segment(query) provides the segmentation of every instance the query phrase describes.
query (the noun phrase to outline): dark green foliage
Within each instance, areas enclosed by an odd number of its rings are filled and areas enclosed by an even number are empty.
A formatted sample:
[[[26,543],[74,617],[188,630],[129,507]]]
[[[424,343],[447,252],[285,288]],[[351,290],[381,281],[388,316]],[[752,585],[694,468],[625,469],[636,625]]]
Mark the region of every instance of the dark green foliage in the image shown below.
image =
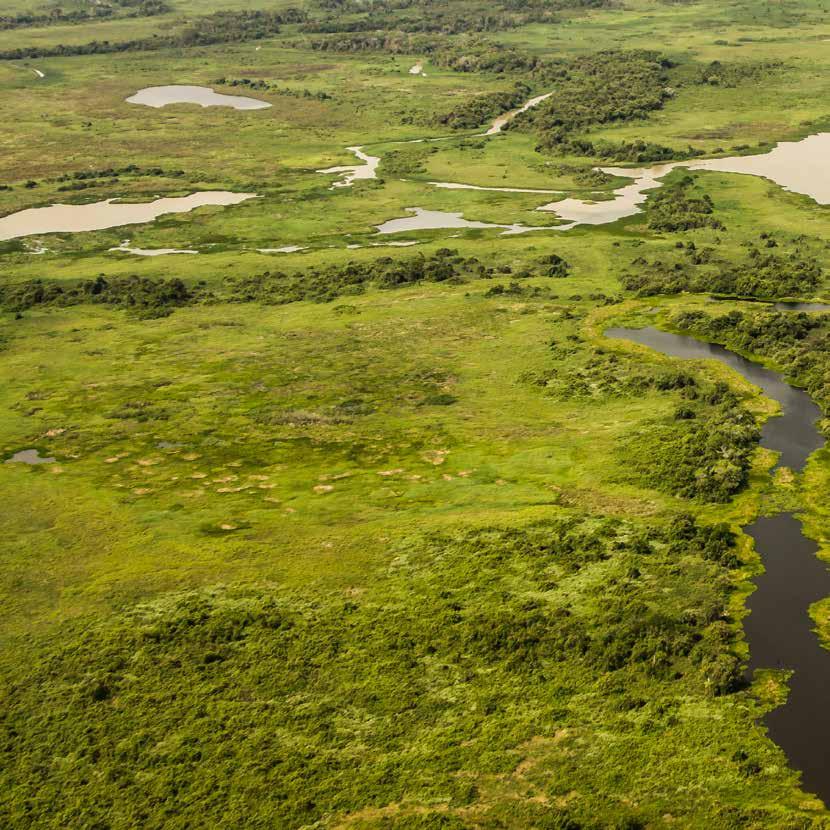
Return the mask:
[[[720,385],[700,395],[695,389],[693,396],[694,406],[687,407],[695,414],[692,418],[658,420],[620,449],[620,454],[630,466],[635,480],[679,496],[713,502],[725,502],[746,484],[751,464],[751,457],[760,437],[760,431],[753,416],[740,406],[738,399],[725,385]]]
[[[38,27],[96,21],[112,17],[148,17],[170,12],[171,6],[163,0],[109,0],[112,4],[104,2],[93,5],[89,8],[83,8],[66,11],[56,7],[47,13],[22,13],[14,15],[0,15],[0,30],[5,30],[29,27]],[[118,12],[127,9],[126,14]]]
[[[694,195],[694,179],[690,176],[685,176],[678,181],[660,188],[648,201],[648,227],[654,230],[671,232],[682,231],[705,227],[721,230],[725,227],[720,220],[713,216],[714,206],[708,194]]]
[[[530,87],[521,82],[516,84],[511,91],[478,95],[455,108],[450,112],[438,117],[438,123],[457,129],[471,129],[482,125],[500,114],[519,107],[530,97]]]
[[[552,340],[550,344],[551,353],[556,359],[571,358],[565,366],[555,365],[548,370],[540,373],[529,373],[523,376],[522,380],[544,388],[548,395],[561,399],[582,399],[638,396],[652,389],[663,391],[680,390],[687,396],[694,396],[697,383],[694,377],[680,370],[656,374],[652,365],[639,363],[599,349],[585,350],[574,344]]]
[[[251,79],[247,78],[233,79],[222,77],[212,81],[212,85],[224,85],[234,87],[241,86],[253,91],[267,91],[278,95],[297,98],[313,98],[321,101],[332,99],[332,95],[323,91],[314,91],[307,89],[299,90],[278,86],[261,79]]]
[[[650,262],[641,257],[632,262],[634,269],[623,273],[621,279],[623,287],[642,296],[679,293],[685,291],[770,299],[810,295],[822,281],[823,270],[818,260],[798,248],[776,253],[750,245],[743,259],[737,262],[721,259],[710,249],[699,250],[692,244],[685,246],[683,259],[671,261],[661,259]],[[666,223],[670,227],[683,224],[685,220],[670,206],[657,208],[658,224]],[[693,198],[689,209],[693,217],[689,221],[705,220],[708,214],[695,213],[698,200]],[[685,199],[680,205],[689,205],[689,200]],[[710,204],[704,198],[703,206]]]
[[[704,66],[692,66],[688,80],[693,83],[726,87],[736,87],[744,83],[758,83],[772,74],[781,70],[784,65],[781,61],[764,61],[758,62],[724,63],[716,60]]]
[[[378,43],[394,43],[402,38],[428,33],[438,34],[443,36],[503,31],[532,23],[556,23],[560,11],[605,8],[613,5],[612,0],[537,0],[530,2],[510,0],[488,8],[474,3],[455,2],[450,4],[436,0],[365,3],[363,2],[320,2],[326,13],[307,22],[300,28],[308,34],[327,35],[325,39],[313,39],[312,48],[333,49],[340,51],[371,51],[388,48]]]
[[[564,278],[568,276],[570,272],[569,267],[569,263],[562,257],[554,253],[542,257],[539,262],[542,268],[543,275],[555,278]]]
[[[43,305],[58,306],[70,306],[88,303],[109,305],[128,309],[138,316],[148,318],[166,316],[175,308],[196,301],[199,291],[187,287],[184,282],[176,278],[155,280],[150,278],[130,277],[107,278],[100,276],[93,280],[85,280],[74,284],[58,281],[33,280],[25,283],[0,287],[0,306],[11,311],[22,311]]]
[[[558,299],[558,295],[551,292],[549,288],[536,285],[524,285],[513,279],[508,285],[498,283],[492,286],[485,292],[484,296],[489,298],[501,296],[528,299]]]
[[[650,112],[661,107],[670,94],[667,88],[666,69],[670,64],[656,53],[643,51],[611,51],[597,53],[575,59],[568,67],[567,76],[556,84],[555,95],[518,117],[514,123],[517,128],[527,124],[541,135],[539,150],[556,150],[570,140],[574,131],[597,125],[643,118]]]
[[[690,548],[699,550],[703,558],[729,568],[738,567],[740,562],[735,552],[736,542],[735,535],[726,524],[707,526],[698,525],[691,514],[679,514],[671,523],[668,532],[671,551],[677,555],[681,555]]]
[[[119,826],[162,827],[174,803],[177,827],[298,827],[366,808],[403,804],[378,827],[464,827],[476,815],[486,827],[634,827],[658,817],[663,806],[644,801],[641,811],[589,795],[598,789],[593,752],[604,752],[611,729],[620,754],[643,739],[639,726],[648,700],[704,700],[714,684],[725,693],[730,635],[715,621],[725,597],[718,566],[706,558],[711,532],[688,519],[666,528],[572,518],[519,529],[493,528],[431,536],[402,544],[373,589],[359,595],[251,587],[176,594],[104,619],[65,624],[59,641],[29,639],[26,662],[8,676],[0,725],[0,804],[9,826],[68,827]],[[605,736],[589,753],[591,734],[584,726],[579,752],[568,751],[568,785],[583,791],[582,805],[560,812],[517,798],[505,825],[483,791],[496,776],[508,787],[528,741],[574,723],[588,693],[591,719]],[[618,763],[615,790],[636,793],[640,773],[636,766]],[[444,807],[427,811],[407,809],[411,801]]]
[[[279,33],[281,24],[304,20],[304,13],[297,10],[290,9],[281,13],[266,11],[223,11],[193,19],[187,27],[177,33],[127,41],[93,41],[82,44],[47,46],[21,47],[0,52],[0,60],[15,60],[35,58],[155,50],[176,47],[187,47],[254,40],[272,36]]]
[[[144,168],[133,164],[118,168],[106,168],[95,170],[76,171],[70,174],[64,174],[57,178],[57,182],[67,182],[56,189],[60,192],[80,191],[104,185],[109,186],[119,183],[122,177],[157,177],[182,178],[186,173],[182,170],[173,170],[167,171],[160,167]]]
[[[547,394],[562,399],[581,399],[640,396],[652,390],[680,396],[682,403],[671,417],[653,422],[618,451],[634,481],[684,497],[716,502],[725,501],[746,484],[752,455],[760,435],[755,419],[741,406],[737,397],[725,385],[703,386],[693,376],[681,370],[656,374],[652,365],[621,359],[618,355],[601,350],[585,351],[576,346],[553,341],[550,348],[558,359],[552,368],[544,372],[524,375],[521,380],[543,387]]]
[[[380,166],[380,176],[402,177],[424,173],[426,169],[424,164],[428,157],[439,151],[434,146],[424,145],[416,145],[394,150],[383,155]]]
[[[338,297],[363,293],[370,285],[383,290],[426,282],[459,282],[472,277],[493,275],[493,268],[487,268],[474,257],[464,258],[455,251],[443,248],[430,255],[401,259],[385,257],[366,263],[351,262],[345,265],[311,269],[297,273],[268,272],[248,278],[229,278],[224,288],[224,297],[233,302],[257,301],[272,304],[282,304],[303,300],[327,302]]]
[[[351,262],[343,266],[333,266],[293,273],[269,272],[244,278],[228,277],[220,289],[210,290],[202,284],[188,285],[178,278],[156,280],[136,277],[107,278],[102,275],[95,279],[76,282],[36,280],[0,287],[0,306],[10,311],[21,311],[41,305],[62,306],[97,303],[130,309],[145,317],[162,316],[181,306],[202,302],[261,302],[267,304],[283,304],[305,300],[328,302],[339,297],[363,293],[369,287],[389,289],[425,282],[461,282],[472,278],[493,276],[495,268],[485,266],[476,258],[459,256],[457,251],[443,248],[430,255],[401,259],[383,257],[368,263]]]
[[[571,137],[563,133],[557,139],[554,146],[538,146],[539,150],[552,149],[557,152],[592,157],[606,161],[612,161],[644,164],[665,161],[688,159],[703,155],[705,151],[689,146],[685,149],[674,148],[639,139],[627,142],[613,142],[605,140],[591,140],[581,137]]]

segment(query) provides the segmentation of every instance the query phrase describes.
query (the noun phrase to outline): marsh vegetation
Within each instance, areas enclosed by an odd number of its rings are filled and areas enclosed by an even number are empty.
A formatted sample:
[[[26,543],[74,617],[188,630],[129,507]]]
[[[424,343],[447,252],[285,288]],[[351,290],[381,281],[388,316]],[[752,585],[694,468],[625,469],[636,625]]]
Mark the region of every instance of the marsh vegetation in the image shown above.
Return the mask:
[[[0,19],[0,237],[0,459],[0,697],[0,809],[9,828],[246,827],[547,829],[552,828],[828,828],[822,764],[793,750],[792,712],[823,729],[823,701],[807,700],[830,630],[822,583],[830,526],[827,509],[830,372],[827,123],[827,17],[822,3],[486,0],[313,0],[241,9],[220,0],[52,5],[13,0]],[[757,530],[794,527],[819,602],[792,611],[814,663],[772,662],[762,636],[776,626],[772,554]],[[265,104],[255,111],[187,104],[182,88]],[[138,90],[172,89],[176,103],[154,109],[127,103]],[[605,336],[612,329],[648,331],[654,348]],[[691,360],[658,346],[663,337],[686,344]]]

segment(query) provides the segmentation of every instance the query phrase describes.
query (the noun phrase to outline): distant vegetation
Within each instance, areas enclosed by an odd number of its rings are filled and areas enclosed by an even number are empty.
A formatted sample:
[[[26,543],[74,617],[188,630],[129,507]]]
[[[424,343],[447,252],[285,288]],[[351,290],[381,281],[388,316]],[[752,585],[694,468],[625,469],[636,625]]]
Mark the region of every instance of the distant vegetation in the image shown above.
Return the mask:
[[[309,269],[292,273],[268,272],[247,277],[228,277],[220,289],[209,289],[203,282],[191,287],[178,278],[156,279],[133,277],[107,278],[101,275],[95,279],[72,282],[37,279],[21,283],[0,286],[0,306],[10,311],[20,312],[39,306],[70,306],[88,303],[126,308],[143,317],[165,316],[177,307],[198,302],[256,302],[279,305],[305,300],[328,302],[339,297],[363,293],[370,286],[381,289],[391,289],[426,282],[446,282],[458,284],[471,279],[511,273],[511,267],[485,266],[478,258],[460,256],[457,251],[443,248],[430,255],[397,259],[387,256],[368,263],[352,262],[342,266]],[[532,274],[538,276],[563,277],[568,273],[568,262],[551,253]],[[531,271],[523,271],[518,278],[531,276]]]
[[[312,91],[308,89],[299,90],[278,86],[261,79],[233,78],[220,77],[212,81],[210,84],[234,87],[243,87],[252,91],[265,91],[280,95],[299,98],[314,98],[318,100],[330,100],[333,96],[325,91]]]
[[[91,41],[87,43],[66,45],[21,47],[0,52],[0,60],[14,60],[35,58],[155,50],[176,47],[187,47],[254,40],[272,36],[279,33],[281,25],[288,22],[297,22],[305,19],[305,12],[290,9],[284,12],[251,11],[217,12],[213,14],[194,18],[181,32],[125,41]]]
[[[26,12],[13,15],[0,15],[0,31],[28,27],[38,27],[97,21],[114,17],[148,17],[163,14],[171,11],[171,6],[164,0],[110,0],[110,2],[98,2],[87,8],[82,8],[66,11],[57,7],[45,13]]]

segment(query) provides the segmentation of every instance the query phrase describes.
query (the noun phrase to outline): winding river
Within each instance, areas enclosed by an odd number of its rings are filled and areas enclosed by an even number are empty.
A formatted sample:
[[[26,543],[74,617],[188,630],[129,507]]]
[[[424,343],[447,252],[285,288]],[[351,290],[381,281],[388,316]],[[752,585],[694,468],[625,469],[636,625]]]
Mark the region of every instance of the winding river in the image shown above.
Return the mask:
[[[744,627],[750,651],[749,674],[759,669],[783,669],[791,672],[787,701],[763,717],[770,737],[784,750],[792,766],[801,771],[803,789],[818,794],[826,804],[830,803],[830,758],[826,749],[830,742],[830,706],[826,697],[830,682],[830,656],[819,640],[808,610],[813,603],[830,595],[830,574],[825,563],[817,558],[818,546],[803,534],[798,520],[789,512],[758,518],[744,529],[751,537],[766,570],[755,579],[756,589],[748,599]],[[822,412],[807,393],[786,383],[777,373],[720,346],[652,328],[610,328],[604,335],[644,345],[670,356],[685,359],[715,359],[733,369],[781,405],[781,416],[767,419],[762,432],[761,445],[780,453],[777,465],[801,470],[810,454],[825,444],[815,424]]]

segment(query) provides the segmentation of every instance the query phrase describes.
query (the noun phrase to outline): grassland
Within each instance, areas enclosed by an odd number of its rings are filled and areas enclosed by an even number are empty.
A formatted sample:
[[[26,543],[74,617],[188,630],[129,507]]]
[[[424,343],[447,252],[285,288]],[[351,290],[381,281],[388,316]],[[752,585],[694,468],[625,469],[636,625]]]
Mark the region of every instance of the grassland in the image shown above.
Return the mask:
[[[80,234],[39,235],[0,243],[0,291],[36,280],[68,286],[97,278],[180,279],[202,298],[148,316],[99,304],[39,304],[0,312],[0,459],[33,447],[55,464],[0,464],[0,732],[0,810],[8,827],[699,828],[817,828],[830,826],[825,805],[805,791],[758,719],[787,694],[783,672],[741,682],[743,604],[761,564],[740,528],[759,513],[783,506],[799,511],[826,556],[828,452],[814,455],[803,475],[770,472],[771,454],[756,449],[743,482],[726,498],[684,498],[647,471],[661,458],[657,436],[680,436],[686,372],[704,399],[722,381],[759,424],[774,412],[770,402],[721,366],[678,363],[601,336],[610,323],[670,325],[675,312],[712,307],[706,294],[641,297],[623,288],[626,271],[681,261],[689,245],[735,264],[767,233],[783,257],[810,255],[823,271],[809,296],[828,297],[828,208],[755,177],[696,172],[694,192],[708,195],[723,227],[656,233],[646,212],[610,225],[505,237],[493,230],[439,230],[400,235],[412,248],[373,247],[375,226],[417,205],[494,223],[556,224],[535,209],[554,195],[439,190],[431,180],[605,194],[620,182],[585,183],[592,157],[538,152],[535,134],[518,128],[487,140],[441,126],[435,118],[474,96],[511,89],[511,73],[453,71],[424,54],[320,52],[300,25],[263,41],[1,62],[0,214],[64,201],[138,200],[210,189],[256,192],[261,197],[231,208],[206,208],[141,225]],[[585,129],[591,140],[646,141],[709,152],[800,137],[826,125],[828,17],[823,3],[669,3],[629,0],[608,8],[562,10],[556,23],[532,23],[479,35],[525,54],[563,62],[604,49],[654,49],[672,60],[673,95],[647,118]],[[482,265],[462,278],[386,287],[364,282],[327,302],[239,302],[239,281],[325,273],[437,255],[447,248]],[[0,31],[0,49],[136,39],[177,30],[195,15],[278,4],[181,0],[167,15]],[[217,78],[262,79],[270,109],[246,112],[183,105],[154,110],[125,103],[138,88],[171,83],[211,85]],[[386,158],[402,149],[416,159],[411,171],[337,188],[317,169],[351,163],[354,144]],[[689,81],[714,60],[734,67],[776,66],[723,86]],[[126,239],[139,248],[196,248],[199,255],[143,257],[108,251]],[[705,530],[723,524],[736,534],[727,556],[714,557]],[[552,253],[567,261],[567,277],[543,276]],[[830,604],[813,609],[822,636],[830,637]],[[72,176],[130,165],[141,170],[81,179]],[[719,422],[724,413],[697,401],[697,417]],[[257,248],[305,246],[299,253],[263,254]],[[686,514],[703,530],[677,535]],[[15,0],[11,12],[36,10],[30,2]],[[450,135],[430,145],[398,143]],[[426,78],[408,73],[423,58]],[[737,299],[722,308],[753,309]]]

